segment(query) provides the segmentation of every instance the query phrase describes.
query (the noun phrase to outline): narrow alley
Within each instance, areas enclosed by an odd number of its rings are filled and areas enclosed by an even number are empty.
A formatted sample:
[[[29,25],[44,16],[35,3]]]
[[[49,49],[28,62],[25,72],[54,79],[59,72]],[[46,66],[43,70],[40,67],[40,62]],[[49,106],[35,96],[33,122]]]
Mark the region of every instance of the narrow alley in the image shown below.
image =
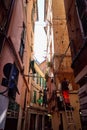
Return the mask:
[[[87,27],[87,0],[0,0],[0,130],[87,130],[87,58],[86,60],[87,52],[87,33],[86,35]],[[36,33],[36,26],[39,27]],[[43,38],[45,35],[45,41]]]

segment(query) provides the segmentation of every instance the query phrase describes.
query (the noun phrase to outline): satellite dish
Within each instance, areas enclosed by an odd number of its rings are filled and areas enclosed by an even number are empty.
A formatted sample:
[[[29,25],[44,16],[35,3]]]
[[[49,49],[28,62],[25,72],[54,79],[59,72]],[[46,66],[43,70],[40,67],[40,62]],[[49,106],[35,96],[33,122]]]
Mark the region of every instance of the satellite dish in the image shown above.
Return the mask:
[[[8,63],[4,65],[3,72],[6,78],[9,79],[10,73],[11,73],[12,65],[14,64],[10,63]]]

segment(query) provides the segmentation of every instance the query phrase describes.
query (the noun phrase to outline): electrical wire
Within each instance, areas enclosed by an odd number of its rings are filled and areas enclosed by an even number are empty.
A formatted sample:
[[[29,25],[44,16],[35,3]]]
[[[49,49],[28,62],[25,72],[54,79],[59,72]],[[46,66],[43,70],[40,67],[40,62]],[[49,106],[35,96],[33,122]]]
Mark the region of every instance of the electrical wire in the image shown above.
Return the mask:
[[[59,68],[58,68],[59,70],[61,66],[61,62],[62,63],[64,58],[65,58],[67,52],[70,46],[71,42],[68,44],[68,46],[65,52],[60,61]]]
[[[70,9],[69,7],[68,13],[66,19],[66,24],[62,35],[61,36],[60,42],[58,43],[60,43],[59,46],[62,42],[62,37],[64,37],[66,28],[69,21],[69,14],[72,8],[73,2],[75,1],[72,0],[71,4],[70,5]],[[63,59],[64,59],[69,48],[71,43],[71,40],[70,43],[69,43],[67,48],[64,53],[63,58],[62,56],[59,64],[59,68],[58,66],[57,71],[59,70],[63,61]]]
[[[72,1],[70,5],[70,8],[69,8],[67,16],[65,20],[66,20],[66,22],[63,33],[61,36],[61,41],[63,36],[64,37],[65,32],[67,28],[66,29],[67,25],[67,24],[69,20],[69,15],[70,11],[72,8],[73,0]],[[61,43],[61,42],[62,41],[58,42]],[[60,44],[59,43],[59,45],[60,45]]]
[[[68,17],[71,10],[73,4],[73,0],[72,1],[70,5],[70,9],[69,7],[68,13],[66,19],[61,19],[61,18],[57,20],[66,20],[66,24],[62,35],[61,34],[61,39],[59,43],[61,44],[63,38],[66,30],[67,24],[69,20],[69,18]],[[69,48],[70,45],[70,43],[65,51],[64,55],[63,56],[60,61],[59,68],[60,68],[62,61],[63,63],[63,59],[64,59],[67,52]],[[43,26],[45,25],[39,24],[35,25],[38,26]],[[28,42],[29,40],[27,36]],[[28,24],[29,24],[29,23],[28,22]],[[54,25],[54,24],[53,23],[53,25]],[[50,25],[49,24],[49,26],[50,26]]]
[[[73,0],[72,1],[70,5],[70,8],[69,8],[67,16],[66,23],[63,33],[61,36],[60,45],[62,42],[62,40],[65,34],[66,28],[69,21],[69,16],[68,18],[71,8],[72,8]],[[60,61],[59,66],[57,69],[57,73],[55,74],[57,74],[59,70],[64,59],[70,46],[71,42],[72,41],[70,41],[67,48],[66,49],[63,56],[62,56]],[[69,79],[70,83],[72,81],[73,73],[72,74]],[[64,76],[64,75],[63,74],[63,76]]]

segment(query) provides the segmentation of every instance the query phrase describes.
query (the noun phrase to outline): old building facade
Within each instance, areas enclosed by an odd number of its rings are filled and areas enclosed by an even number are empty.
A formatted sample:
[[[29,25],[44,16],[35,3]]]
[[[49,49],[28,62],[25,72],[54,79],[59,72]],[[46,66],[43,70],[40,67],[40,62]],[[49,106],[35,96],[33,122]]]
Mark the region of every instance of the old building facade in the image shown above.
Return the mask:
[[[44,130],[48,128],[48,124],[50,123],[47,123],[49,120],[47,106],[47,102],[46,95],[47,95],[45,90],[46,88],[46,82],[44,74],[41,70],[39,66],[39,64],[34,61],[33,60],[31,64],[33,64],[34,66],[35,72],[32,76],[32,74],[30,74],[31,79],[30,77],[31,82],[30,91],[30,103],[28,107],[27,105],[27,114],[26,121],[27,125],[26,123],[26,127],[25,129],[29,130],[33,129],[31,130],[40,130],[38,129]],[[32,69],[32,65],[31,66],[31,71]]]
[[[86,45],[87,29],[87,1],[83,0],[84,1],[80,0],[77,0],[72,2],[68,1],[67,0],[68,4],[67,4],[65,0],[65,7],[66,13],[68,16],[68,21],[67,25],[68,25],[69,38],[71,42],[70,48],[71,46],[72,62],[72,67],[74,71],[75,81],[78,85],[79,83],[79,96],[81,116],[82,128],[83,129],[87,129],[87,104],[86,106],[87,102],[87,96],[86,89],[87,85],[86,80],[87,70],[86,66],[87,64],[86,55],[87,49]]]
[[[60,110],[58,102],[59,97],[61,97],[60,91],[61,83],[65,77],[70,84],[69,89],[69,96],[70,104],[74,110],[72,111],[75,123],[75,127],[71,128],[70,130],[76,129],[77,130],[81,130],[81,124],[83,130],[87,130],[87,80],[87,68],[86,63],[87,65],[86,54],[87,48],[86,44],[87,40],[86,36],[87,34],[87,4],[86,0],[60,0],[62,1],[54,0],[45,0],[45,7],[46,5],[45,15],[46,25],[45,30],[47,34],[47,57],[45,62],[40,66],[34,62],[33,56],[34,34],[34,28],[35,20],[38,18],[37,13],[38,12],[37,7],[37,0],[7,0],[9,1],[4,0],[2,1],[0,0],[0,130],[8,129],[17,130],[44,130],[48,128],[55,130],[62,129],[67,130],[68,124],[67,126],[66,115],[65,110]],[[43,70],[39,70],[41,66]],[[50,125],[52,120],[52,126]]]
[[[68,13],[70,12],[69,9],[71,9],[71,7],[67,9],[67,11],[65,9],[67,8],[68,4],[69,4],[73,3],[69,1],[68,2],[66,1],[60,0],[62,1],[53,0],[49,2],[50,4],[48,5],[50,5],[48,10],[53,11],[49,13],[48,14],[48,15],[53,14],[50,16],[46,18],[49,18],[50,28],[52,28],[51,32],[50,34],[50,30],[48,34],[49,43],[54,42],[52,47],[52,44],[47,44],[48,46],[48,52],[50,55],[50,66],[47,68],[49,68],[47,80],[47,84],[49,96],[48,103],[48,109],[51,114],[52,114],[53,130],[62,129],[66,130],[68,126],[66,119],[65,121],[66,116],[66,112],[64,111],[59,110],[58,105],[57,107],[58,100],[57,100],[60,94],[61,93],[57,93],[57,90],[60,91],[61,82],[62,82],[65,77],[70,84],[69,88],[72,93],[70,91],[69,94],[70,102],[74,109],[73,114],[76,120],[75,119],[76,124],[76,128],[77,130],[81,129],[80,117],[79,110],[79,103],[74,104],[74,101],[72,104],[71,96],[75,100],[78,102],[78,90],[79,87],[75,82],[73,70],[71,67],[71,63],[72,63],[70,46],[71,44],[69,37],[69,32],[67,26],[68,21],[67,20],[68,18],[67,13],[68,10]],[[75,90],[77,91],[75,94],[74,91]],[[51,35],[52,33],[53,31],[53,35]],[[77,105],[77,109],[76,107],[75,105]],[[59,127],[63,126],[62,127],[62,128]],[[72,96],[75,95],[74,97]],[[66,4],[66,8],[65,7]],[[53,38],[53,42],[52,40]],[[49,52],[50,50],[50,54]],[[72,127],[71,129],[73,129]],[[51,9],[53,10],[50,10]],[[49,31],[49,28],[48,29]],[[74,98],[75,96],[75,99]]]
[[[36,10],[37,4],[35,0],[34,1],[24,0],[26,1],[18,0],[10,0],[6,1],[0,1],[0,49],[0,130],[9,129],[21,130],[25,129],[26,108],[29,103],[30,99],[29,98],[30,93],[29,86],[30,86],[29,79],[24,75],[29,73],[29,63],[31,59],[32,50],[33,46],[33,41],[34,25],[36,18]]]

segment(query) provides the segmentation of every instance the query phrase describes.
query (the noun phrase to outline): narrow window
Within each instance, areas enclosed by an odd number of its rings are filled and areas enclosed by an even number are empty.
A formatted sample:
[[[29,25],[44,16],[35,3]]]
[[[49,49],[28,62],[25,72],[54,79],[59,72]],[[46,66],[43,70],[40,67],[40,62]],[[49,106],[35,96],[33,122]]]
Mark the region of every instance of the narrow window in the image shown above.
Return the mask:
[[[34,89],[33,94],[33,103],[36,103],[36,91]]]
[[[21,35],[21,40],[19,53],[21,59],[23,62],[23,57],[25,45],[25,24],[23,22],[23,29]]]

